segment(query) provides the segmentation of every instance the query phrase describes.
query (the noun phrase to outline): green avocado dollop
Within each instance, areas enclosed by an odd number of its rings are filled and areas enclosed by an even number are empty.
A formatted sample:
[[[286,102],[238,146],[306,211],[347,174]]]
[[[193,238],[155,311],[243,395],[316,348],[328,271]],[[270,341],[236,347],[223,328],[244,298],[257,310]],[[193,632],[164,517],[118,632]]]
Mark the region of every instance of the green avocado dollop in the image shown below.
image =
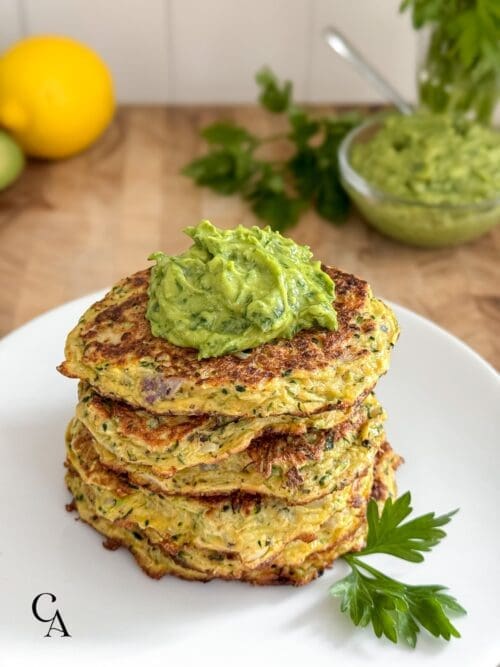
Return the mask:
[[[336,312],[332,303],[335,297],[333,280],[321,269],[321,262],[313,260],[311,250],[306,246],[301,246],[271,229],[237,227],[229,230],[220,230],[205,219],[195,227],[188,227],[184,232],[195,241],[190,248],[179,256],[169,256],[159,251],[149,257],[156,262],[151,271],[147,315],[153,335],[164,338],[175,345],[198,349],[200,359],[243,351],[277,338],[291,338],[299,331],[317,326],[333,330],[337,328]]]

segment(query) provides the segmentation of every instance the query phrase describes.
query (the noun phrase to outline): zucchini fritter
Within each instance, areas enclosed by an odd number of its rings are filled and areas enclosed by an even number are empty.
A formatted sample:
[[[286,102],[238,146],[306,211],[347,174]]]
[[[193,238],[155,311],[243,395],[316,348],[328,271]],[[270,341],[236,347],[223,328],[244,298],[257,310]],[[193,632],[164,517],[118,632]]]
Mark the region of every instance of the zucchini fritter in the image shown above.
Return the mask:
[[[105,466],[120,474],[127,473],[132,482],[162,494],[178,494],[195,496],[225,494],[240,491],[277,497],[293,504],[309,502],[339,489],[373,463],[375,455],[385,438],[382,426],[386,415],[374,396],[370,395],[349,417],[332,429],[319,429],[313,428],[295,433],[266,430],[258,437],[253,439],[244,450],[213,463],[203,463],[184,468],[168,477],[163,474],[163,468],[147,465],[137,461],[136,451],[128,446],[128,440],[110,435],[111,421],[105,432],[100,429],[93,430],[92,446]],[[91,439],[91,434],[80,421],[74,420],[69,427],[68,437],[71,442],[81,438]],[[179,453],[178,441],[174,441],[175,456]],[[193,441],[193,454],[201,444]]]
[[[249,569],[231,554],[205,550],[171,550],[160,544],[153,544],[137,525],[131,524],[127,527],[121,522],[112,522],[96,513],[93,503],[88,501],[83,492],[75,497],[74,503],[82,519],[108,538],[104,544],[108,548],[114,549],[123,546],[129,549],[143,570],[151,577],[158,578],[168,574],[191,580],[207,581],[216,578],[241,580],[257,584],[281,584],[304,585],[323,573],[324,569],[331,566],[335,558],[347,552],[359,549],[363,546],[366,534],[366,518],[364,506],[357,507],[351,515],[350,521],[343,524],[328,520],[321,526],[315,539],[308,542],[297,540],[290,542],[275,559]],[[375,466],[372,495],[382,504],[388,496],[395,497],[396,491],[394,471],[400,463],[400,459],[387,444],[380,449]]]
[[[240,417],[260,417],[285,414],[303,415],[340,407],[344,409],[354,404],[360,395],[371,389],[388,367],[390,351],[398,336],[398,324],[390,308],[373,296],[367,282],[333,268],[323,267],[335,283],[338,330],[314,329],[300,331],[292,340],[279,339],[259,346],[245,353],[198,360],[196,350],[176,346],[163,339],[154,337],[145,316],[148,300],[149,268],[121,281],[101,300],[88,309],[68,337],[65,352],[66,359],[58,368],[64,375],[86,380],[102,395],[116,398],[156,414],[197,415],[213,414]]]
[[[145,410],[132,408],[124,403],[100,396],[89,385],[81,384],[79,390],[79,401],[75,415],[89,430],[102,447],[108,450],[116,459],[150,467],[151,474],[160,477],[172,477],[187,468],[200,465],[218,463],[244,450],[256,439],[271,434],[305,436],[310,430],[325,431],[340,428],[354,418],[359,406],[358,402],[347,411],[331,410],[306,416],[281,415],[272,417],[238,419],[213,415],[180,416],[168,415],[153,415]]]

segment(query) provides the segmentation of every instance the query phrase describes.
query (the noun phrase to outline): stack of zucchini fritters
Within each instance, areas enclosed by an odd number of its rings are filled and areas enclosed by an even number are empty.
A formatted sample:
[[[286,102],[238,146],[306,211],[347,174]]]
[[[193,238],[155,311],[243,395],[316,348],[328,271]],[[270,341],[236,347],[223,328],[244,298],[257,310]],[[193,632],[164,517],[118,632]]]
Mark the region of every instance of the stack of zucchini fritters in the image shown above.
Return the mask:
[[[195,350],[179,347],[152,335],[146,314],[150,270],[142,271],[118,283],[103,300],[88,309],[67,339],[65,362],[58,368],[63,374],[80,379],[79,402],[67,432],[67,483],[80,517],[108,538],[105,547],[127,546],[147,574],[157,578],[167,573],[202,581],[214,578],[237,579],[260,584],[282,583],[305,584],[317,576],[341,554],[361,547],[366,537],[366,505],[371,496],[381,502],[395,493],[394,471],[401,460],[386,443],[383,424],[386,415],[372,392],[378,379],[388,368],[390,351],[398,336],[398,326],[391,309],[373,297],[366,282],[332,268],[323,267],[335,282],[338,331],[304,329],[290,340],[275,340],[247,352],[200,360]]]

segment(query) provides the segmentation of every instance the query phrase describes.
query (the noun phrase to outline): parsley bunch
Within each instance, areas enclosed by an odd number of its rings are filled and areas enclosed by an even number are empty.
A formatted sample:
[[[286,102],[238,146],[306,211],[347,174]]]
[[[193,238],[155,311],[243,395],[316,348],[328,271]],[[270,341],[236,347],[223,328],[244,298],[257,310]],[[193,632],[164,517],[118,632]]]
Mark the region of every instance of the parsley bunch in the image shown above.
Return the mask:
[[[420,102],[435,112],[452,111],[462,113],[472,110],[476,119],[485,123],[491,122],[491,118],[500,94],[500,3],[496,0],[402,0],[399,11],[411,10],[413,25],[417,30],[429,25],[432,31],[424,65],[424,75],[419,81]]]
[[[281,231],[294,225],[303,211],[312,205],[320,216],[336,224],[344,220],[349,208],[349,199],[340,182],[337,153],[342,139],[361,119],[358,114],[314,117],[293,103],[291,81],[280,83],[270,69],[264,67],[255,77],[260,90],[259,101],[263,108],[273,113],[286,115],[289,126],[288,133],[270,137],[258,137],[244,128],[230,122],[219,122],[206,127],[201,134],[208,144],[208,153],[185,166],[183,173],[202,186],[206,186],[223,195],[238,193],[248,202],[256,216],[270,224],[272,228]],[[290,144],[291,157],[281,160],[266,160],[258,157],[258,149],[263,145],[285,140]]]
[[[437,585],[409,585],[391,578],[361,560],[365,556],[376,553],[384,553],[413,562],[421,562],[424,558],[422,553],[430,551],[447,534],[440,528],[448,523],[457,510],[440,516],[431,513],[423,515],[405,523],[401,523],[411,512],[411,496],[408,491],[394,502],[388,498],[380,515],[375,501],[370,500],[367,511],[368,531],[366,547],[361,551],[344,555],[344,560],[351,566],[351,573],[331,587],[330,594],[341,599],[341,610],[349,614],[354,625],[367,626],[370,622],[377,637],[384,635],[393,642],[404,641],[413,649],[416,645],[420,626],[436,637],[442,637],[446,640],[461,636],[448,617],[448,613],[457,614],[466,613],[457,600],[444,592],[447,588]]]

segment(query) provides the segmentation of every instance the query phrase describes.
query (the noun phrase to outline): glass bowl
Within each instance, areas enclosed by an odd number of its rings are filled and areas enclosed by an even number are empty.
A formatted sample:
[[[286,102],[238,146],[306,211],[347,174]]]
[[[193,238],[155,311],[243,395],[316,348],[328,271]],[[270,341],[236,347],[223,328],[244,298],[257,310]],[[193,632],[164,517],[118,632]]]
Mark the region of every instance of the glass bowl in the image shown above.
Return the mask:
[[[353,129],[344,139],[339,149],[339,164],[342,183],[345,189],[367,222],[383,234],[408,244],[424,247],[442,247],[463,243],[484,234],[500,221],[500,194],[496,199],[468,204],[432,204],[403,199],[380,190],[373,186],[352,167],[349,157],[353,146],[358,143],[369,141],[382,126],[385,116],[379,115]]]

